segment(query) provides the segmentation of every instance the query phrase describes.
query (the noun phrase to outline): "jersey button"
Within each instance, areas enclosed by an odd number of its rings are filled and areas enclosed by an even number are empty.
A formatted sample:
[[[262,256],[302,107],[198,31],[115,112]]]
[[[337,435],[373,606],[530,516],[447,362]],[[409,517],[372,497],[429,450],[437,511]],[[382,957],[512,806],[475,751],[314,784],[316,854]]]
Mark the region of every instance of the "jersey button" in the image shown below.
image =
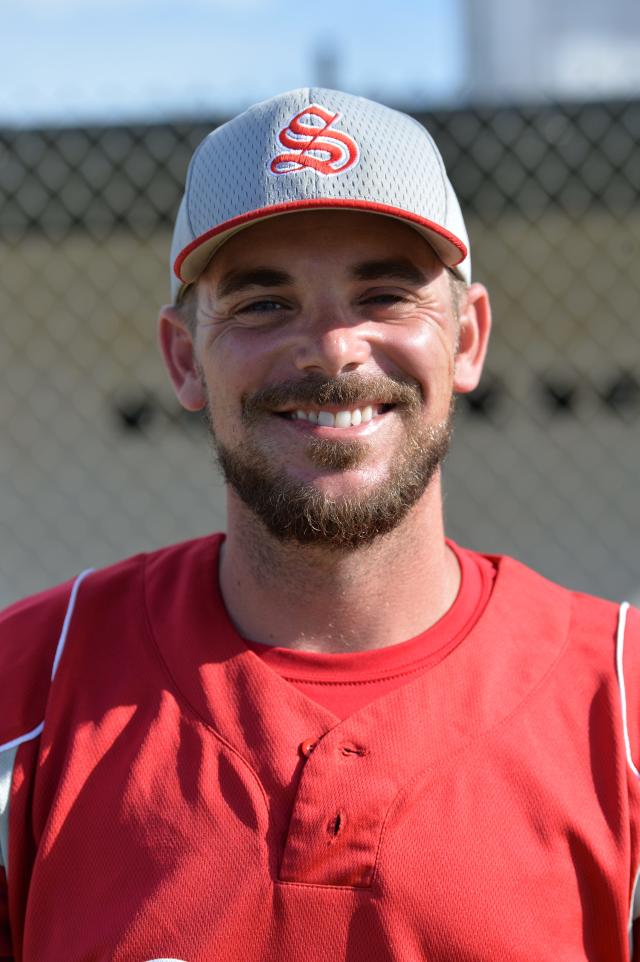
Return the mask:
[[[311,755],[315,748],[317,743],[314,739],[306,739],[300,744],[299,749],[302,755],[308,758]]]

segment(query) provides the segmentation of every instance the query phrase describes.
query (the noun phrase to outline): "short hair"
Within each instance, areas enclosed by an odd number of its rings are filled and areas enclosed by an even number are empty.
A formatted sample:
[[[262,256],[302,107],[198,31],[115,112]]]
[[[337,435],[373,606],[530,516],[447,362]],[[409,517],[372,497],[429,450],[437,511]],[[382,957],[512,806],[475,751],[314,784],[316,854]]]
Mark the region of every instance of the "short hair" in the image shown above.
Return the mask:
[[[456,274],[449,268],[447,268],[451,297],[455,321],[459,324],[461,306],[466,294],[468,286],[467,282]]]
[[[197,322],[197,282],[191,284],[183,290],[174,306],[180,315],[186,326],[192,335],[195,333]]]

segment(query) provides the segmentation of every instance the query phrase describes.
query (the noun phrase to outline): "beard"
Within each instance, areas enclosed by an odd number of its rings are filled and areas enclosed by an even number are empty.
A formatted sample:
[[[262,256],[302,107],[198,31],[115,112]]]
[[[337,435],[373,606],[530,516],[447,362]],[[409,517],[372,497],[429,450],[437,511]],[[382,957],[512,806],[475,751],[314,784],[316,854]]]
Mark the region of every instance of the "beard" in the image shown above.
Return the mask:
[[[423,495],[446,456],[452,435],[453,415],[453,396],[447,420],[427,426],[422,421],[422,390],[416,381],[383,375],[366,377],[348,374],[331,380],[312,375],[303,381],[285,382],[242,399],[242,418],[247,430],[247,438],[242,445],[233,449],[222,444],[215,434],[211,409],[207,412],[214,453],[226,481],[278,541],[337,550],[352,551],[366,546],[396,528]],[[255,442],[253,429],[263,417],[284,406],[302,408],[309,402],[315,406],[330,405],[357,406],[372,398],[394,407],[404,423],[405,433],[385,480],[353,494],[333,497],[318,490],[314,483],[296,480],[274,464],[268,453]],[[366,460],[370,445],[366,440],[344,441],[310,437],[305,452],[310,461],[318,467],[339,472],[356,468]]]

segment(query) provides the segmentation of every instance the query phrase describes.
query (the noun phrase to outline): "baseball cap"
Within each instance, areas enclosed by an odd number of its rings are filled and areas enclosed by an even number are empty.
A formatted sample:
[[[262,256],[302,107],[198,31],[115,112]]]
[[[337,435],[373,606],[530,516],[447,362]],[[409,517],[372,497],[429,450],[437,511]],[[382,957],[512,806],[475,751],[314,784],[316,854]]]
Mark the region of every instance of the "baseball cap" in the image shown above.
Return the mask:
[[[209,134],[196,149],[189,166],[184,193],[177,216],[171,250],[173,301],[201,275],[216,250],[234,234],[264,219],[298,211],[318,209],[340,209],[369,212],[403,221],[424,236],[444,264],[469,283],[470,279],[469,242],[460,207],[433,138],[414,118],[368,99],[334,90],[314,87],[289,91],[253,106]]]

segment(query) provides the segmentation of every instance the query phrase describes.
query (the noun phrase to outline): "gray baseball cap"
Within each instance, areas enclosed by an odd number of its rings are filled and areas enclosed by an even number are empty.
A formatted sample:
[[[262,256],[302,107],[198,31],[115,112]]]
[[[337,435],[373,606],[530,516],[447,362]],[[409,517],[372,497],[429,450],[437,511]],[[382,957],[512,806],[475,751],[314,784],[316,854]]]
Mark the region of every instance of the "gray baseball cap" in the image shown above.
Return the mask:
[[[470,279],[469,241],[460,208],[435,142],[422,125],[407,115],[361,97],[323,88],[300,88],[259,103],[211,132],[196,149],[189,167],[185,189],[176,220],[171,250],[173,300],[177,302],[182,291],[201,275],[215,251],[234,234],[266,218],[299,211],[337,209],[369,212],[403,221],[423,235],[444,264],[469,283]]]

